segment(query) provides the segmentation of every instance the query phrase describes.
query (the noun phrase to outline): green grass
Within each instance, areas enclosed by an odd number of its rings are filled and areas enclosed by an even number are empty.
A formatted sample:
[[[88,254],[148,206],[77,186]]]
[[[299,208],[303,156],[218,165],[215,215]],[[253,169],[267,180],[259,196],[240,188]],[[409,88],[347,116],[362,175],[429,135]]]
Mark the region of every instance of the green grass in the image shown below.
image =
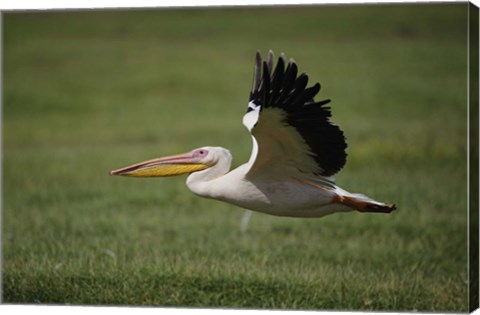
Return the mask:
[[[4,14],[3,175],[2,261],[3,303],[97,304],[301,309],[467,311],[466,114],[466,4],[451,5],[333,6],[302,8],[238,8],[234,9],[12,13]],[[333,120],[343,128],[348,140],[348,164],[336,179],[343,188],[397,204],[399,210],[390,215],[350,213],[337,214],[320,219],[296,219],[254,214],[246,235],[238,231],[243,210],[227,204],[195,197],[184,185],[185,178],[139,179],[108,177],[109,170],[154,157],[182,152],[207,144],[228,147],[235,157],[234,167],[249,159],[251,140],[241,121],[251,83],[254,53],[258,48],[265,53],[270,48],[296,58],[300,68],[322,84],[321,97],[332,98]]]

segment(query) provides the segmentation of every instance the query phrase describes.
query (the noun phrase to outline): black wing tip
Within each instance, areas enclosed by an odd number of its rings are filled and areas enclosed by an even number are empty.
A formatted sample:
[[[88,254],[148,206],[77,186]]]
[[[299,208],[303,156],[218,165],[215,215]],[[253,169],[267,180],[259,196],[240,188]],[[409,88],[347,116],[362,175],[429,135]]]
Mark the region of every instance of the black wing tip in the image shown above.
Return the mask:
[[[325,105],[331,102],[331,99],[324,99],[326,100],[319,101],[315,103],[316,105],[321,106]]]
[[[302,72],[297,78],[297,81],[301,82],[306,81],[307,85],[308,83],[309,77],[307,73],[306,72]]]
[[[305,72],[298,74],[298,67],[294,58],[290,58],[288,62],[284,52],[280,53],[274,69],[274,61],[275,55],[272,49],[269,49],[266,60],[262,59],[261,50],[256,50],[254,80],[250,96],[250,100],[259,105],[263,105],[266,107],[285,107],[292,108],[305,105],[305,101],[309,104],[316,103],[313,99],[307,99],[301,96],[309,89],[308,93],[314,97],[320,91],[321,87],[319,83],[315,83],[312,87],[308,88],[309,75]],[[293,101],[299,102],[303,101],[303,104],[289,104]],[[311,93],[314,89],[317,93]]]
[[[262,61],[262,57],[261,52],[262,51],[258,50],[257,49],[255,58],[256,64],[258,63],[261,63]]]
[[[268,59],[271,60],[269,59],[273,60],[274,58],[274,53],[272,49],[271,48],[268,52]]]

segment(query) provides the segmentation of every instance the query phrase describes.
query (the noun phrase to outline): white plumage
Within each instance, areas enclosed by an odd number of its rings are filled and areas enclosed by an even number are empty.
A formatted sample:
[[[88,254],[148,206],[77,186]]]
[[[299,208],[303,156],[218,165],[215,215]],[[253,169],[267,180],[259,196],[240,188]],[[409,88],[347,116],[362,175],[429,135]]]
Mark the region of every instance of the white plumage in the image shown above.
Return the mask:
[[[253,144],[252,154],[248,162],[230,171],[232,156],[228,150],[220,147],[203,147],[184,154],[150,160],[110,172],[111,175],[137,176],[169,176],[190,173],[187,179],[187,186],[194,193],[200,196],[224,201],[246,209],[280,216],[303,217],[321,217],[331,213],[356,210],[363,212],[380,212],[389,213],[395,209],[395,205],[382,203],[360,194],[352,194],[336,186],[331,176],[340,170],[346,162],[346,143],[343,133],[339,127],[330,122],[330,108],[325,106],[331,100],[315,101],[314,98],[320,90],[319,83],[307,88],[308,76],[304,73],[297,76],[297,65],[292,58],[286,66],[285,55],[281,55],[273,71],[273,54],[270,50],[267,62],[263,60],[257,51],[254,72],[254,79],[246,114],[243,118],[243,123],[252,134]],[[248,217],[245,217],[242,224],[245,228]]]

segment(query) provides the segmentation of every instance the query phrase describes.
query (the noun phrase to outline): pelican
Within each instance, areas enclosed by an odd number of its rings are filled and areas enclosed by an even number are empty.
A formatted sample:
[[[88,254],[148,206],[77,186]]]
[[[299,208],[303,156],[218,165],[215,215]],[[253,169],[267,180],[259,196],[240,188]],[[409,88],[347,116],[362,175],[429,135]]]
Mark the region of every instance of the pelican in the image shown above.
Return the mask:
[[[351,211],[385,213],[389,213],[396,209],[394,204],[380,202],[361,194],[348,192],[336,185],[333,176],[345,166],[347,155],[345,151],[347,146],[343,131],[330,121],[331,108],[327,106],[329,99],[314,101],[315,96],[321,91],[319,82],[307,88],[309,76],[305,73],[298,74],[297,63],[292,58],[287,63],[284,53],[279,56],[275,69],[273,69],[274,55],[270,50],[266,61],[262,59],[261,53],[257,51],[255,60],[253,82],[246,113],[243,118],[243,123],[250,132],[253,140],[253,149],[248,162],[231,171],[232,154],[226,148],[207,146],[195,149],[187,153],[152,159],[112,171],[109,175],[117,175],[137,177],[157,177],[189,174],[185,183],[193,193],[199,196],[223,201],[250,210],[278,216],[317,218],[333,213]]]

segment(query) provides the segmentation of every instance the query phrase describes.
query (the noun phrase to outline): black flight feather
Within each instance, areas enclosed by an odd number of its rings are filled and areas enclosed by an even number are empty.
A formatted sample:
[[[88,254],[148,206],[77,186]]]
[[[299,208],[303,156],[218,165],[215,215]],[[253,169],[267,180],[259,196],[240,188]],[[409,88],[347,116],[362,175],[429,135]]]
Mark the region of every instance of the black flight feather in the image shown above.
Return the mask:
[[[290,93],[293,88],[297,74],[298,70],[294,60],[292,59],[291,59],[288,65],[284,75],[284,79],[282,85],[282,92],[280,96],[281,99],[285,99],[286,96]]]

